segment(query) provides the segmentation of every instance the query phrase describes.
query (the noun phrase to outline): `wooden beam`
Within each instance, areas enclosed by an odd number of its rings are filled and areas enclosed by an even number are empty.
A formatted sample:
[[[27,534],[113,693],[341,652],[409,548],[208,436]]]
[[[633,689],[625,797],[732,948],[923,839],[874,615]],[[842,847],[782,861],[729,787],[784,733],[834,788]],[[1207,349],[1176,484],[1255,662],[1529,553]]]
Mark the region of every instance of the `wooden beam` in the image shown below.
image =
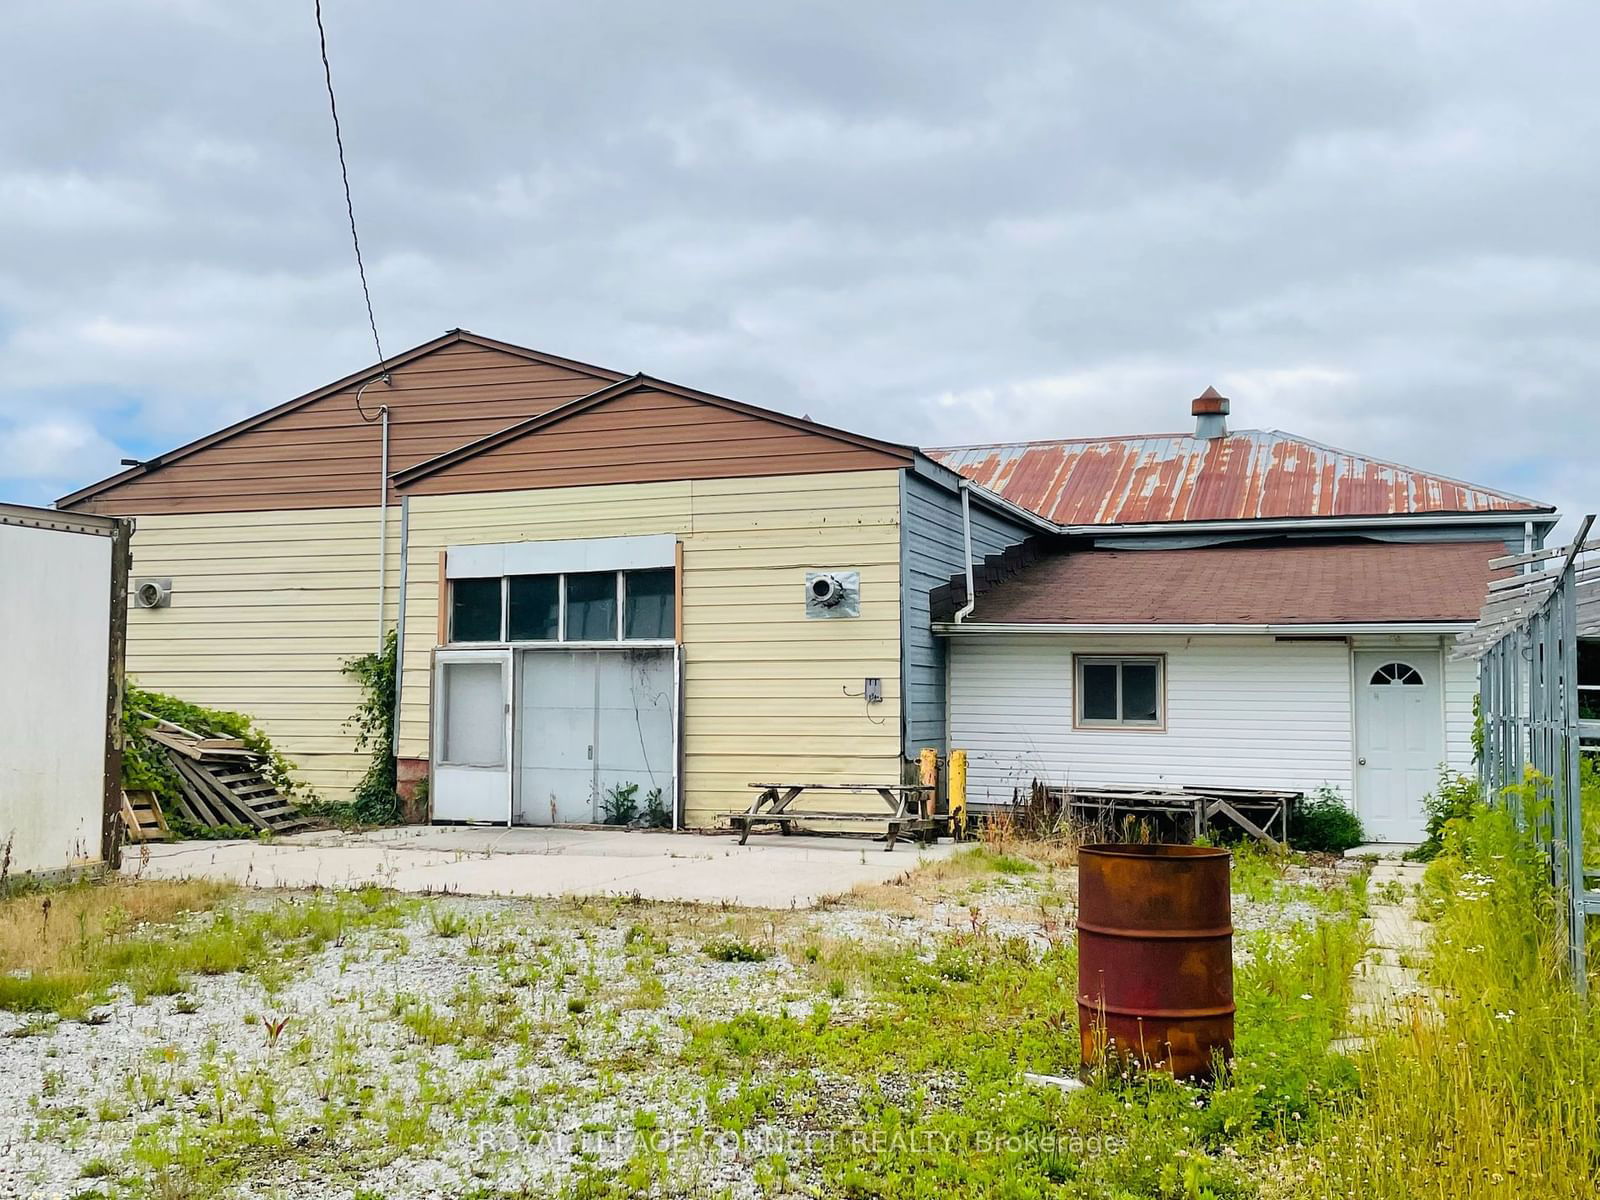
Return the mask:
[[[438,556],[438,587],[436,621],[436,645],[445,645],[448,641],[449,589],[446,566],[447,560],[447,552],[441,549]]]

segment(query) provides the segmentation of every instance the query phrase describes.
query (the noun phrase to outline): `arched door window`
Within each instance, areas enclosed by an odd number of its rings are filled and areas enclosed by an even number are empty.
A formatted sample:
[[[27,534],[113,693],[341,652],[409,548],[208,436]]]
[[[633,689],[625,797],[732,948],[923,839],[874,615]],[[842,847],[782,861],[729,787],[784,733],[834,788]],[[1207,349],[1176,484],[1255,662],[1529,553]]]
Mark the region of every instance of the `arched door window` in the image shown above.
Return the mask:
[[[1383,686],[1424,686],[1424,678],[1414,667],[1402,662],[1389,662],[1378,668],[1369,679],[1369,684]]]

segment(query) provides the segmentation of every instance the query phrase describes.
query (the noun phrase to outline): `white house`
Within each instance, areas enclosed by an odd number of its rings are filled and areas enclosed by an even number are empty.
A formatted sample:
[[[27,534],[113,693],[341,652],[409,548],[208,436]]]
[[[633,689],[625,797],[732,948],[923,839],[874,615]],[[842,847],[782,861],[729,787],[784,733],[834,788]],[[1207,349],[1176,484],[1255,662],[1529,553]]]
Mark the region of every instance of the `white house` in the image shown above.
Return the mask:
[[[1448,659],[1446,646],[1475,621],[1494,557],[1538,546],[1558,517],[1550,506],[1269,431],[1227,432],[1228,401],[1210,389],[1194,403],[1195,433],[931,450],[932,456],[1039,519],[1042,534],[1026,554],[975,573],[972,603],[960,577],[934,599],[934,630],[948,641],[948,745],[969,751],[969,795],[974,803],[1003,802],[1034,780],[1070,786],[1247,787],[1311,792],[1328,787],[1354,805],[1372,839],[1420,841],[1425,817],[1422,805],[1442,765],[1472,769],[1474,665]]]

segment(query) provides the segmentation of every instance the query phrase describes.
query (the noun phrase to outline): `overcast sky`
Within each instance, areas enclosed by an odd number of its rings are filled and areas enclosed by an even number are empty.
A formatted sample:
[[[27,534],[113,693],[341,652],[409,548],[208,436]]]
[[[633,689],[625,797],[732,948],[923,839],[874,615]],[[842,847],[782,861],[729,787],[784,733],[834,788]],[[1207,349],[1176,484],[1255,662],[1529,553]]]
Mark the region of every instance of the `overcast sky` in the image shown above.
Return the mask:
[[[925,445],[1186,429],[1189,399],[1211,383],[1233,398],[1234,426],[1278,428],[1582,510],[1600,505],[1600,72],[1600,6],[1590,2],[1088,3],[572,3],[325,0],[328,31],[357,208],[383,343],[393,353],[456,326],[563,355],[652,374],[899,441]],[[374,357],[348,239],[310,0],[19,0],[6,6],[0,49],[0,498],[43,504],[71,489],[369,364]]]

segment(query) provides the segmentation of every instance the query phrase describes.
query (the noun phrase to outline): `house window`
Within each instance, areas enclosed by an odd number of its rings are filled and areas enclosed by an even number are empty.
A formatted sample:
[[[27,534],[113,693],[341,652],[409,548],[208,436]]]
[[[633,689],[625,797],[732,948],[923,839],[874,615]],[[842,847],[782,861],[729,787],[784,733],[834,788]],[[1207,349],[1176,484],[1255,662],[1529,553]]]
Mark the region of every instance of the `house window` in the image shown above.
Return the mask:
[[[676,594],[674,569],[661,569],[624,572],[624,614],[623,635],[624,639],[669,639],[675,636]]]
[[[507,624],[509,641],[545,641],[558,639],[560,630],[560,593],[561,577],[556,575],[508,577]]]
[[[565,641],[605,641],[618,639],[617,610],[619,584],[617,572],[565,575],[566,597]]]
[[[669,568],[564,574],[517,575],[500,578],[461,578],[450,581],[449,632],[451,644],[558,642],[671,641],[676,635],[676,571]]]
[[[1076,656],[1076,724],[1082,726],[1160,729],[1164,724],[1164,659],[1160,656],[1118,657]]]
[[[1424,677],[1413,667],[1403,662],[1392,662],[1379,667],[1369,679],[1369,684],[1387,686],[1391,685],[1412,686],[1424,686]]]
[[[501,640],[501,598],[502,580],[498,578],[482,579],[456,579],[451,586],[450,637],[454,643],[483,642],[497,642]]]

